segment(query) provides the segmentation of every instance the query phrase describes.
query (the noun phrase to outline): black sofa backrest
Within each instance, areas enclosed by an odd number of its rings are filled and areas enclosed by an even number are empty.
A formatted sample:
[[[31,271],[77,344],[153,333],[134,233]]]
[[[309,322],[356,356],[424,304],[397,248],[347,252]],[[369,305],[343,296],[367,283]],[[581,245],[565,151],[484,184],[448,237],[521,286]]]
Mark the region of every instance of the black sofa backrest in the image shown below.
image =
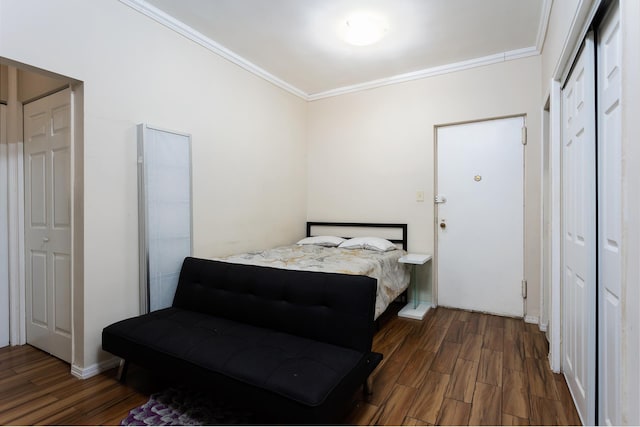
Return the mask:
[[[184,260],[173,304],[174,307],[201,312],[287,333],[362,351],[370,351],[374,329],[374,314],[377,283],[375,279],[364,276],[278,269],[274,268],[230,263],[189,257]]]

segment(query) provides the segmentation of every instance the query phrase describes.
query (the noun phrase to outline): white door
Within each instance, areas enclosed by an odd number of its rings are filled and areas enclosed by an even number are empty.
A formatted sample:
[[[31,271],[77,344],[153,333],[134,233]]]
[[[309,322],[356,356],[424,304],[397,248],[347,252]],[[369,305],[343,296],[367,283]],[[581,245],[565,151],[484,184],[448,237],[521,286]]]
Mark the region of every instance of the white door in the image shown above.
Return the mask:
[[[593,34],[586,37],[586,41],[562,92],[562,204],[563,210],[562,219],[563,322],[563,371],[575,401],[577,411],[586,425],[593,425],[595,421],[595,349],[596,279],[596,229],[595,214],[596,210],[595,81],[595,72]]]
[[[71,231],[70,126],[71,120],[70,93],[68,89],[24,105],[25,210],[26,290],[27,342],[66,361],[71,362]]]
[[[8,243],[9,239],[8,232],[8,212],[6,208],[8,201],[7,187],[8,177],[8,156],[6,127],[6,105],[0,105],[0,206],[6,207],[0,210],[0,348],[9,345],[9,275],[8,260],[9,256],[8,249]]]
[[[619,8],[616,4],[608,13],[599,30],[597,75],[598,85],[598,239],[598,280],[599,376],[598,384],[599,392],[599,425],[621,425],[620,363],[621,297],[621,228],[622,218],[621,185],[622,181],[621,122],[621,56]]]
[[[511,118],[440,127],[437,130],[437,226],[437,301],[440,305],[519,317],[523,316],[522,282],[523,278],[523,133],[524,117]]]

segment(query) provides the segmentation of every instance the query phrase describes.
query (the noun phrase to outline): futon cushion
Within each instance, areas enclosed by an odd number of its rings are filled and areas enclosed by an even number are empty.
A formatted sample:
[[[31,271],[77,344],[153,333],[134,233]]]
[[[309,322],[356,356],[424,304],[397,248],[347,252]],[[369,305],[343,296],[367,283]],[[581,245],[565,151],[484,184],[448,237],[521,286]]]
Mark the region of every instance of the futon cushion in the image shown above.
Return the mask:
[[[116,354],[123,354],[117,349],[130,353],[139,349],[141,358],[145,356],[146,347],[165,355],[229,377],[247,384],[273,392],[308,406],[319,406],[327,397],[353,370],[362,372],[362,365],[371,362],[363,360],[371,355],[359,351],[206,314],[173,307],[116,323],[105,328],[103,335],[103,346]],[[132,354],[133,361],[138,358]]]
[[[376,279],[365,276],[309,271],[300,271],[231,263],[187,257],[183,263],[178,286],[173,303],[174,307],[233,320],[238,322],[353,349],[361,353],[370,351],[374,328],[375,301],[377,285]]]

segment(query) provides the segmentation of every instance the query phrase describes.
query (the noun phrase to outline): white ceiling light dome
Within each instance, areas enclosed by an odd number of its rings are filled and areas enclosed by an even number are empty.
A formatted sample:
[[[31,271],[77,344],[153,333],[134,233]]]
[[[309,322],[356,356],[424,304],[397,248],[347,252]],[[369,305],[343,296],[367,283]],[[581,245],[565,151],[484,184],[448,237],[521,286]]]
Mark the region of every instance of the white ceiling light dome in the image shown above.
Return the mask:
[[[389,27],[388,23],[384,16],[368,11],[358,11],[352,13],[346,18],[343,38],[348,43],[357,46],[367,46],[376,43],[382,39],[388,31]]]

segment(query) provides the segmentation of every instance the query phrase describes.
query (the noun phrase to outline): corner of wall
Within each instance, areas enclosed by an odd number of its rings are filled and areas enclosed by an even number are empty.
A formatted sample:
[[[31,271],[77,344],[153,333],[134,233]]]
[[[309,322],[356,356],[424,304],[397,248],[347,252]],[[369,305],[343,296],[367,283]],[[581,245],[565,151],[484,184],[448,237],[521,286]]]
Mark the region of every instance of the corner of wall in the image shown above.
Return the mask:
[[[122,359],[114,357],[98,363],[96,363],[91,365],[85,368],[83,368],[75,364],[71,365],[71,374],[76,377],[83,380],[87,379],[120,365]]]

